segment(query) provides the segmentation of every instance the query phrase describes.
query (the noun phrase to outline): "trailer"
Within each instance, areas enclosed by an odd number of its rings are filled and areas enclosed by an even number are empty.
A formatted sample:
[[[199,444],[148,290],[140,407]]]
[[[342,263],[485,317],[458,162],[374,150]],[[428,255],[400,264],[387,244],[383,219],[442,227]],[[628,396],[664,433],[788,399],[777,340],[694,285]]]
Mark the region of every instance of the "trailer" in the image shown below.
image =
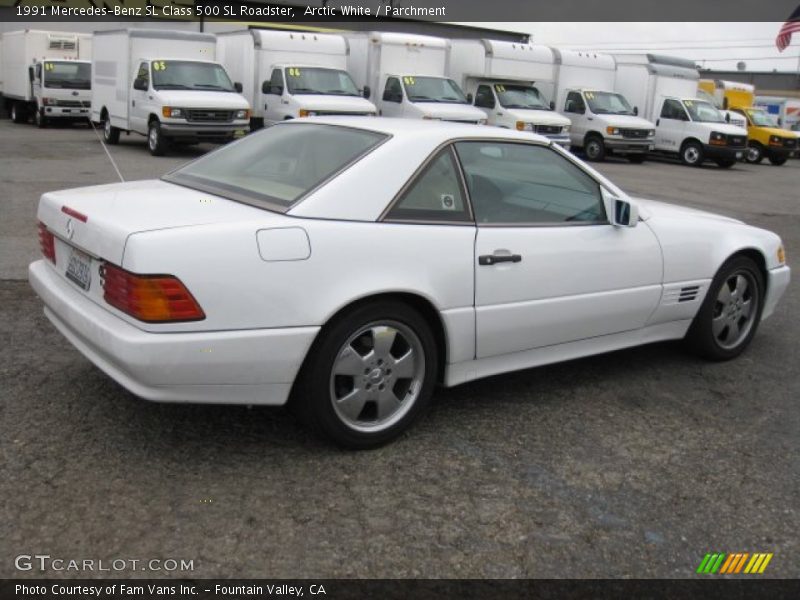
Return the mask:
[[[216,62],[216,38],[213,34],[179,31],[138,29],[96,32],[93,47],[93,93],[91,105],[91,120],[102,124],[104,140],[110,144],[118,143],[121,132],[136,133],[147,136],[148,148],[153,155],[163,155],[172,143],[193,143],[201,141],[224,143],[239,135],[244,135],[249,128],[249,104],[238,91],[242,86],[232,83],[222,64]]]
[[[347,71],[349,48],[347,39],[339,35],[251,29],[219,34],[217,44],[219,58],[235,79],[242,81],[243,93],[253,108],[252,127],[256,128],[289,119],[320,115],[376,115],[377,108],[363,96],[369,96],[368,91],[360,91]]]
[[[15,123],[25,123],[32,117],[37,126],[44,127],[52,120],[67,121],[84,120],[88,117],[91,97],[91,57],[92,35],[86,34],[26,29],[4,33],[0,42],[0,77],[3,106]]]

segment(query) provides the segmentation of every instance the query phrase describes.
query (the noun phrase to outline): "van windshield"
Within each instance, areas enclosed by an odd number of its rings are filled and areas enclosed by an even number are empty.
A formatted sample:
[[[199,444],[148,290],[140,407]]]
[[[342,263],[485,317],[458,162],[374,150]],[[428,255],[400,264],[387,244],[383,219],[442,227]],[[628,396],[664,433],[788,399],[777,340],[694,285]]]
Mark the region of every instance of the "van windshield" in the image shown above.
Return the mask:
[[[502,84],[495,84],[494,88],[499,102],[504,108],[515,109],[551,110],[549,106],[537,89],[532,87],[522,85]]]
[[[161,90],[181,89],[226,92],[235,92],[234,87],[224,68],[220,64],[194,61],[152,60],[151,64],[153,89]]]
[[[461,90],[455,82],[449,79],[437,77],[409,76],[403,76],[402,79],[408,99],[412,102],[432,102],[462,104],[468,104],[466,98]]]
[[[761,127],[778,127],[777,123],[771,115],[762,110],[751,110],[747,111],[750,118],[754,125]]]
[[[43,64],[43,85],[47,88],[91,89],[91,63],[86,63],[59,61],[45,61]]]
[[[709,103],[703,100],[696,99],[694,100],[684,100],[683,103],[689,113],[691,120],[697,122],[703,122],[720,123],[726,121],[718,109]]]
[[[349,74],[343,70],[324,68],[294,67],[287,67],[285,71],[288,89],[291,94],[308,94],[354,96],[360,96],[356,86]]]
[[[584,95],[591,110],[595,114],[630,115],[634,115],[634,112],[623,95],[614,93],[599,91],[585,91]]]

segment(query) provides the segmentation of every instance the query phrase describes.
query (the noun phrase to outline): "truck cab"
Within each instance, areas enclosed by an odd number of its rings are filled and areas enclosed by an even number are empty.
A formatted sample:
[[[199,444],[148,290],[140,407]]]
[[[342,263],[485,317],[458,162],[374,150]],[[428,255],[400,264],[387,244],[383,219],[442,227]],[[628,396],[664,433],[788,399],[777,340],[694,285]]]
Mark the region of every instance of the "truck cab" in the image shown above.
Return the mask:
[[[380,101],[381,116],[390,117],[415,118],[481,124],[485,124],[487,119],[483,112],[470,105],[469,101],[457,84],[449,78],[428,75],[398,74],[389,74],[384,77],[383,91]]]
[[[91,102],[91,61],[60,59],[49,59],[34,63],[29,68],[29,76],[31,83],[31,95],[35,99],[34,120],[37,126],[44,127],[52,120],[87,120],[89,115]]]
[[[533,132],[547,137],[569,151],[570,145],[570,120],[554,111],[553,104],[549,103],[535,86],[517,81],[503,81],[479,80],[474,82],[474,106],[482,110],[486,117],[488,124],[510,129]]]
[[[765,157],[775,166],[783,165],[787,160],[798,148],[798,138],[796,134],[790,131],[780,128],[774,118],[762,108],[757,108],[752,106],[742,107],[732,106],[731,110],[745,117],[747,123],[748,141],[746,160],[751,163],[760,163]]]
[[[638,116],[638,107],[631,107],[623,95],[612,91],[593,89],[567,88],[564,95],[564,104],[560,109],[571,121],[570,135],[572,146],[582,148],[588,159],[595,161],[603,160],[607,154],[616,154],[625,156],[632,162],[642,162],[650,151],[654,150],[655,138],[655,128],[654,124]]]
[[[691,166],[699,166],[706,160],[714,160],[720,167],[729,168],[745,155],[747,140],[747,131],[739,127],[729,124],[724,117],[711,103],[697,98],[661,97],[656,124],[655,147],[659,151],[678,154],[684,164]]]

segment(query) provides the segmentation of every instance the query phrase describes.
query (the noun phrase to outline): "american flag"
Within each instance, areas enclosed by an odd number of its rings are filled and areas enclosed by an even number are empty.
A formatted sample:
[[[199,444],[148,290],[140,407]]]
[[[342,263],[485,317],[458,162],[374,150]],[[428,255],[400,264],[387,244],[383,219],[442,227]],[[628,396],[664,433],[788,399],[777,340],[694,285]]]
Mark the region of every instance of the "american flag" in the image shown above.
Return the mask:
[[[786,48],[790,44],[793,32],[800,31],[800,6],[797,7],[783,25],[778,34],[775,41],[777,47],[780,52],[783,52]]]

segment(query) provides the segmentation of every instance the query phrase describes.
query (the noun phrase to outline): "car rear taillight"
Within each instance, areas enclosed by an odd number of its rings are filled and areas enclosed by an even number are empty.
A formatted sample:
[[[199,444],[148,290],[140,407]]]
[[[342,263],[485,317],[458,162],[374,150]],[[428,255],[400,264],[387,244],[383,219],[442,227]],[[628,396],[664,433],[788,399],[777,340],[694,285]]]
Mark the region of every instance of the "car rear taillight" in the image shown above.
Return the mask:
[[[205,314],[195,299],[178,278],[168,275],[141,275],[130,272],[106,262],[101,268],[101,274],[104,292],[104,299],[108,304],[137,319],[146,322],[172,322],[201,320],[205,318]]]
[[[41,251],[44,257],[48,259],[55,264],[56,260],[55,255],[55,239],[53,235],[42,222],[38,222],[38,234]]]

